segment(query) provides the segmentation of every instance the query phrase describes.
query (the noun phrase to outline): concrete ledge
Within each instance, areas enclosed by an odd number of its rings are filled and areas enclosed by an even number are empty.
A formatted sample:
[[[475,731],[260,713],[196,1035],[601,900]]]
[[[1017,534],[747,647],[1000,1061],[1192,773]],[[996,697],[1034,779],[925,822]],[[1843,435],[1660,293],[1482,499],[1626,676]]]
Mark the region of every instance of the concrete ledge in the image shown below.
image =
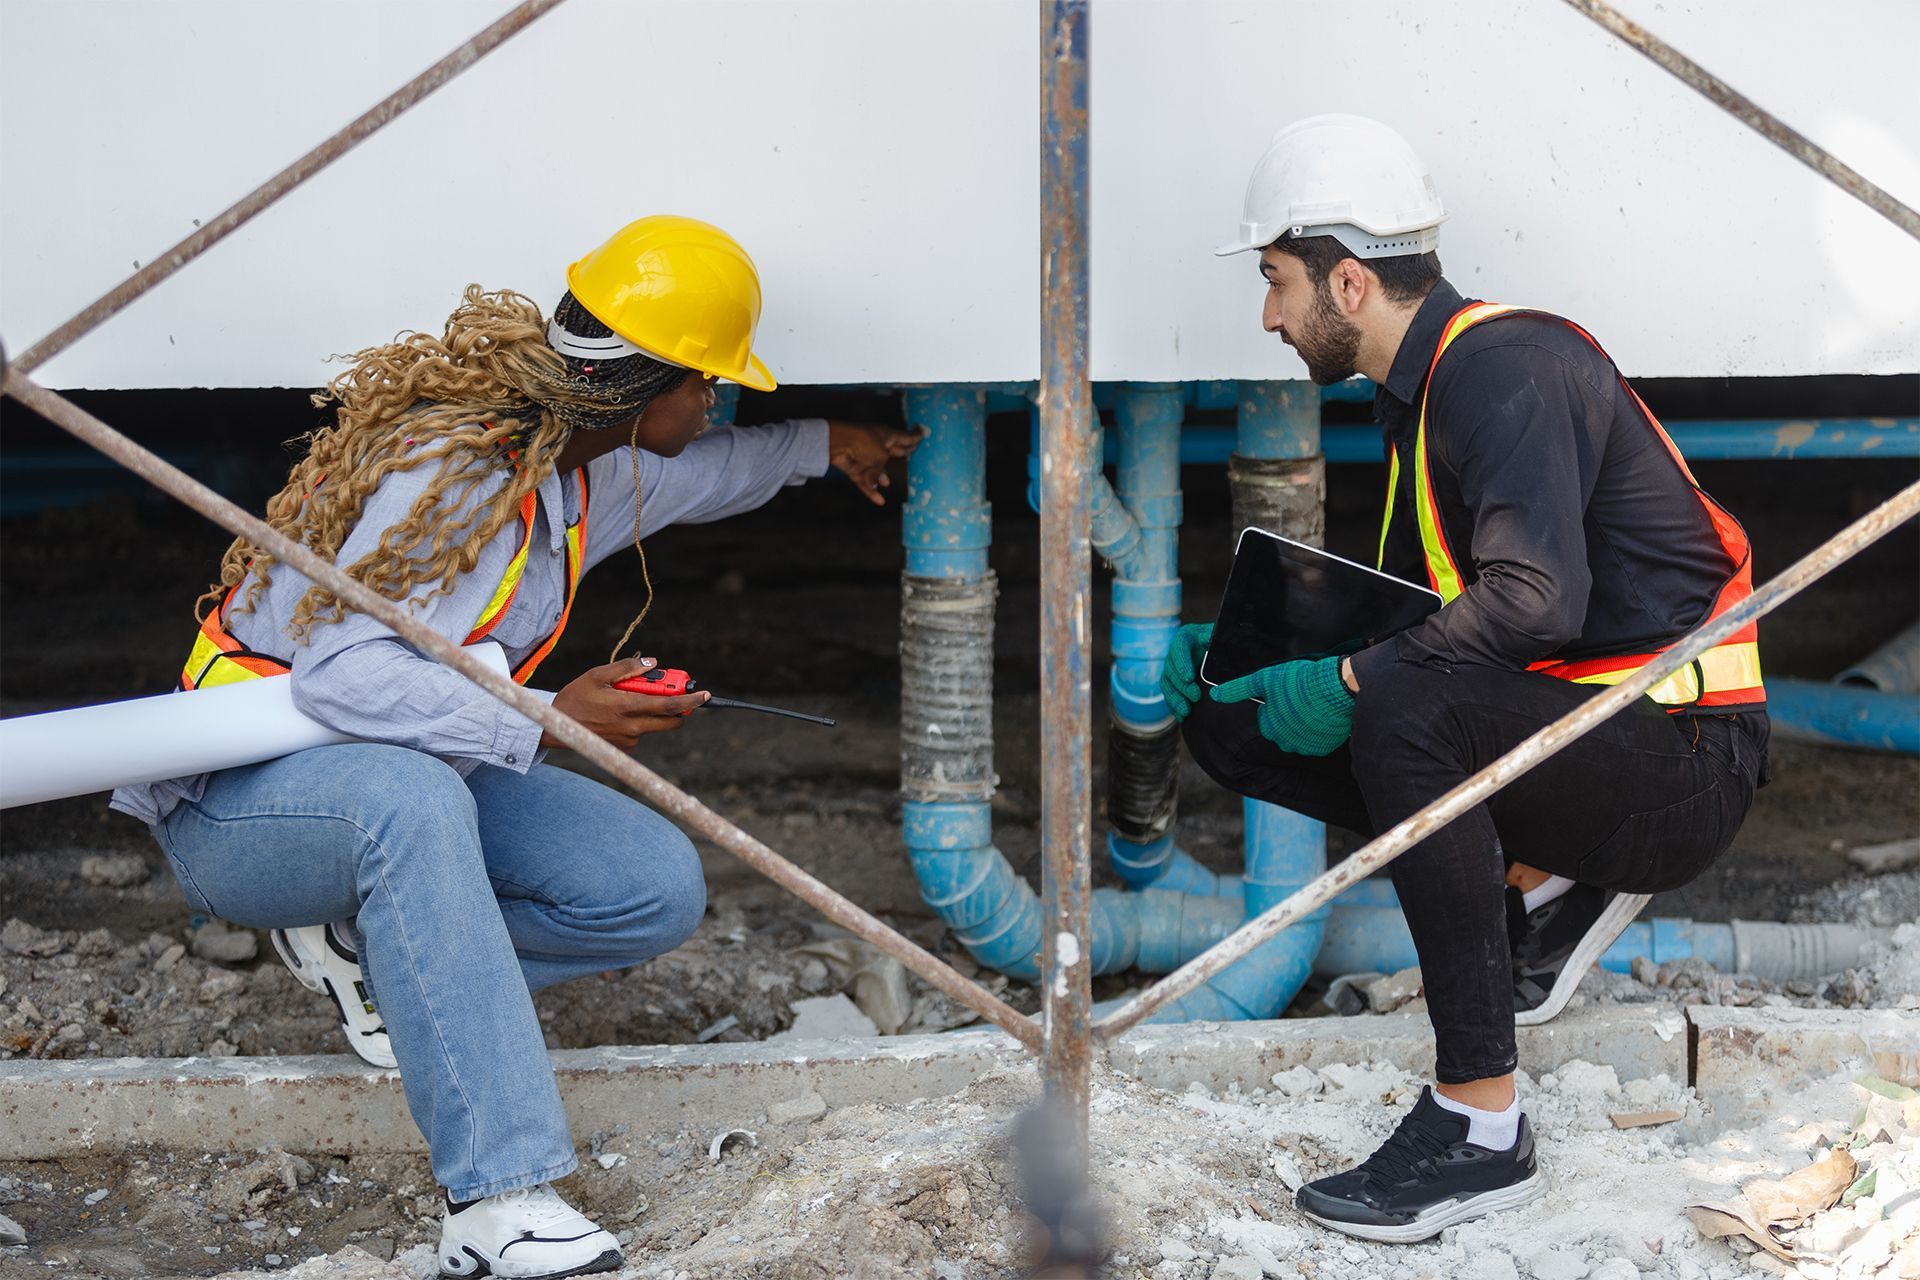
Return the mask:
[[[349,1056],[327,1057],[17,1061],[0,1064],[0,1161],[107,1153],[146,1143],[190,1150],[278,1146],[295,1152],[418,1152],[424,1146],[407,1112],[398,1074],[369,1068]],[[1017,1045],[996,1030],[974,1030],[940,1035],[857,1040],[602,1048],[555,1052],[552,1057],[577,1139],[623,1124],[630,1133],[706,1132],[728,1126],[755,1127],[771,1104],[816,1092],[832,1107],[952,1095],[985,1073],[1029,1061]],[[1295,1066],[1382,1060],[1418,1073],[1432,1067],[1431,1032],[1423,1015],[1140,1027],[1109,1049],[1110,1066],[1158,1087],[1180,1089],[1196,1080],[1211,1089],[1265,1087],[1273,1073]],[[1659,1074],[1687,1078],[1686,1021],[1671,1006],[1624,1006],[1571,1012],[1547,1026],[1520,1030],[1522,1065],[1536,1074],[1576,1058],[1613,1065],[1623,1079]]]
[[[1844,1075],[1881,1075],[1899,1079],[1920,1067],[1920,1012],[1889,1010],[1846,1010],[1764,1009],[1697,1006],[1688,1012],[1695,1035],[1694,1082],[1699,1096],[1713,1106],[1717,1123],[1728,1124],[1762,1117],[1811,1084]]]

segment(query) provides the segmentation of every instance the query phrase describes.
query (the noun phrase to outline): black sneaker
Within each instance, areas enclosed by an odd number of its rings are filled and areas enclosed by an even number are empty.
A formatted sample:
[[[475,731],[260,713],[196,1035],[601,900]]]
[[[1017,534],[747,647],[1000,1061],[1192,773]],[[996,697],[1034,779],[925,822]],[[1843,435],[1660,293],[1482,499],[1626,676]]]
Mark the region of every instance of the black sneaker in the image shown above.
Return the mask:
[[[1391,1243],[1409,1243],[1428,1239],[1448,1227],[1499,1210],[1520,1206],[1545,1193],[1545,1179],[1536,1166],[1533,1136],[1525,1115],[1520,1118],[1517,1139],[1511,1151],[1494,1151],[1466,1142],[1470,1120],[1440,1105],[1425,1088],[1419,1100],[1394,1133],[1373,1155],[1352,1170],[1303,1185],[1296,1193],[1296,1204],[1307,1217],[1325,1226],[1358,1238]]]
[[[1560,896],[1528,913],[1520,890],[1510,887],[1506,890],[1514,988],[1515,1025],[1533,1025],[1549,1021],[1565,1007],[1581,980],[1650,900],[1647,895],[1616,893],[1590,885],[1576,884]]]

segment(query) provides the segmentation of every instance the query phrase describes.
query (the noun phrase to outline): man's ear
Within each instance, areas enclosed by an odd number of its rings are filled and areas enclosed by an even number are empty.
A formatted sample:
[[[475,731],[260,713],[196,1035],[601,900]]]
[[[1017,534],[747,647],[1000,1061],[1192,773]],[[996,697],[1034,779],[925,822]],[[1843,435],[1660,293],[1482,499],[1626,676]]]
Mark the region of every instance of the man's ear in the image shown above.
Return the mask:
[[[1329,277],[1329,289],[1341,314],[1350,318],[1359,312],[1372,290],[1375,283],[1369,272],[1355,258],[1343,258],[1333,268]]]

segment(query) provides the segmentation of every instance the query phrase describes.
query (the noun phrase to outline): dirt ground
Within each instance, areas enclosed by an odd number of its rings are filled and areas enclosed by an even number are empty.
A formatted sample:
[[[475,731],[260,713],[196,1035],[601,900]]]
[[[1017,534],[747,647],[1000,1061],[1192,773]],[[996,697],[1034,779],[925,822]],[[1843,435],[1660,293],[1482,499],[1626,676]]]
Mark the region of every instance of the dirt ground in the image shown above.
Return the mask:
[[[658,596],[643,647],[729,695],[836,715],[836,729],[709,711],[639,749],[646,762],[814,873],[970,970],[918,897],[897,833],[898,521],[831,477],[727,523],[666,531],[648,545]],[[261,943],[253,958],[211,959],[198,952],[246,945],[189,913],[144,829],[89,797],[0,813],[0,1057],[334,1053],[340,1040],[324,1005],[296,986]],[[939,1116],[835,1113],[804,1139],[710,1173],[701,1134],[636,1151],[609,1170],[592,1161],[568,1188],[635,1236],[636,1254],[674,1259],[693,1276],[840,1274],[798,1246],[750,1270],[719,1227],[743,1200],[777,1199],[794,1220],[900,1245],[896,1268],[863,1274],[999,1275],[1016,1262],[1020,1228],[990,1136],[1026,1083],[986,1080]],[[0,1252],[0,1271],[65,1263],[69,1275],[208,1275],[237,1266],[287,1266],[354,1242],[379,1257],[427,1240],[433,1187],[423,1160],[310,1161],[307,1173],[277,1155],[220,1151],[169,1152],[0,1170],[0,1211],[30,1227],[30,1250]],[[191,629],[188,610],[224,540],[207,524],[157,503],[133,499],[0,521],[0,713],[11,715],[160,691],[170,685]],[[789,1024],[794,999],[842,990],[846,973],[818,950],[835,932],[725,855],[705,848],[711,912],[688,946],[640,968],[544,992],[537,1003],[552,1046],[761,1038]],[[1703,918],[1911,920],[1920,909],[1920,876],[1856,880],[1846,850],[1920,834],[1920,760],[1777,741],[1774,773],[1734,847],[1702,880],[1654,901],[1652,914]],[[996,649],[996,841],[1018,869],[1038,880],[1036,522],[1024,502],[1018,423],[996,424],[990,475],[1002,591]],[[1824,679],[1920,613],[1920,542],[1906,529],[1785,610],[1763,633],[1770,671]],[[1912,466],[1706,464],[1701,479],[1748,521],[1764,578],[1909,478]],[[1223,583],[1229,527],[1220,469],[1189,468],[1183,557],[1189,617],[1208,613]],[[598,570],[548,671],[557,680],[604,659],[641,592],[636,567],[620,560]],[[1227,1154],[1188,1099],[1138,1099],[1116,1084],[1098,1127],[1124,1152],[1131,1120],[1176,1115],[1223,1165],[1205,1176],[1275,1196],[1264,1152]],[[1841,976],[1794,992],[1673,975],[1595,984],[1608,999],[1688,998],[1849,1005],[1878,997]],[[1237,869],[1240,807],[1189,765],[1183,780],[1182,844],[1211,867]],[[1380,483],[1375,467],[1334,468],[1329,543],[1346,551],[1365,541]],[[941,1129],[883,1180],[851,1179],[844,1152],[891,1125]],[[1337,1246],[1324,1267],[1302,1254],[1300,1275],[1467,1274],[1442,1257],[1388,1271],[1341,1270]],[[907,1030],[939,1030],[964,1016],[919,987]],[[1362,1153],[1359,1138],[1307,1151],[1303,1170]],[[1164,1261],[1139,1251],[1137,1272],[1171,1277],[1217,1273]],[[238,497],[264,490],[257,458],[232,483]],[[1115,1183],[1116,1195],[1172,1168],[1149,1164]],[[938,1243],[956,1229],[976,1248],[962,1259]],[[1031,1009],[1035,993],[1011,983],[1006,998]],[[1707,1264],[1652,1274],[1721,1275]],[[887,401],[835,405],[883,415]],[[1358,842],[1331,832],[1334,857]],[[1313,1013],[1315,985],[1292,1012]]]

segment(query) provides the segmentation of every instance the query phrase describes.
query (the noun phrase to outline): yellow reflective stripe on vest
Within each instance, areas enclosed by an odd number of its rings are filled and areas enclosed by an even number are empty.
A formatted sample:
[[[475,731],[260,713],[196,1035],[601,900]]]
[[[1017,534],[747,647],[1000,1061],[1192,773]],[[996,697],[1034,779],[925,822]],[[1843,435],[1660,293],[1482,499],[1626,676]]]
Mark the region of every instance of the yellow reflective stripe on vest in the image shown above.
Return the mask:
[[[1692,663],[1671,675],[1648,690],[1647,696],[1664,705],[1687,706],[1698,702],[1705,691],[1758,688],[1763,684],[1757,641],[1721,645],[1708,650]],[[1637,661],[1630,666],[1571,678],[1574,683],[1612,686],[1622,682],[1645,663]]]
[[[1385,572],[1384,560],[1398,486],[1400,468],[1398,450],[1389,447],[1389,469],[1386,504],[1381,525],[1376,563],[1376,569]]]

